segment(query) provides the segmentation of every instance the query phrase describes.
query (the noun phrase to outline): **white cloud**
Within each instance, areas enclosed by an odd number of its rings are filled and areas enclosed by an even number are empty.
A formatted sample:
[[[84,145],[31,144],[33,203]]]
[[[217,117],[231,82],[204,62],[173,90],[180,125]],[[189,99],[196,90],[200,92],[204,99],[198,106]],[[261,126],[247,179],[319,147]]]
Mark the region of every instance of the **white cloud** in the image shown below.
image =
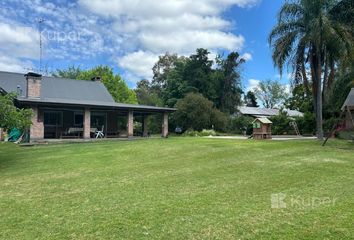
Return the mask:
[[[118,18],[125,14],[128,18],[138,16],[144,18],[158,15],[161,16],[166,16],[173,17],[178,16],[182,13],[190,13],[202,15],[214,15],[218,14],[226,8],[235,5],[242,7],[250,6],[256,4],[259,0],[196,0],[192,1],[188,0],[166,0],[162,1],[158,0],[79,0],[79,4],[84,7],[97,14]]]
[[[167,52],[176,53],[182,55],[188,55],[194,52],[196,48],[207,48],[214,53],[220,50],[237,51],[241,51],[244,45],[245,41],[244,37],[230,32],[229,30],[233,23],[224,19],[221,13],[232,6],[247,7],[256,4],[259,0],[196,0],[192,1],[188,0],[166,0],[162,1],[158,0],[79,0],[78,4],[85,9],[94,14],[112,22],[112,29],[117,35],[122,37],[122,42],[120,45],[127,53],[119,60],[119,66],[131,72],[133,76],[138,76],[149,79],[151,76],[151,69],[153,65],[152,59],[158,59],[154,56]],[[148,59],[144,60],[132,59],[138,56],[147,54]],[[244,53],[245,60],[249,60],[253,57],[248,53]],[[151,64],[148,66],[141,66],[144,64]]]
[[[29,61],[22,61],[18,59],[14,58],[7,57],[3,55],[0,55],[0,69],[1,71],[16,72],[23,73],[27,72],[32,69],[33,66],[31,62]]]
[[[252,60],[252,55],[250,53],[246,52],[247,53],[242,54],[241,57],[242,58],[246,61],[248,61]]]
[[[183,55],[189,55],[200,47],[206,48],[214,54],[224,51],[242,51],[245,41],[242,35],[231,32],[235,23],[223,17],[222,13],[228,9],[235,6],[243,8],[257,4],[261,0],[118,0],[81,0],[64,3],[24,0],[12,0],[12,4],[1,4],[0,15],[0,52],[7,56],[14,57],[13,66],[24,63],[21,58],[37,60],[39,53],[37,25],[38,18],[44,18],[46,22],[42,24],[44,32],[43,36],[44,42],[43,61],[44,65],[50,62],[55,69],[55,60],[79,61],[83,60],[112,59],[124,70],[127,80],[134,81],[141,78],[151,79],[152,75],[152,66],[158,60],[157,56],[168,52]],[[252,60],[252,54],[244,53],[244,59]]]
[[[193,52],[197,48],[204,48],[213,49],[217,48],[226,49],[231,51],[234,50],[239,51],[243,46],[244,42],[244,38],[241,36],[236,36],[230,33],[226,33],[219,31],[180,31],[178,32],[173,32],[166,34],[161,34],[157,35],[153,33],[144,33],[139,36],[140,41],[144,47],[154,52],[159,53],[168,51],[170,52],[185,53],[189,53]]]
[[[251,91],[253,91],[258,88],[258,84],[262,81],[255,79],[249,79],[248,81],[248,85],[246,89],[246,92]]]
[[[0,51],[6,56],[26,58],[33,58],[38,57],[39,49],[38,44],[38,40],[39,34],[33,28],[12,24],[12,25],[0,22],[0,31],[1,35],[0,40]]]
[[[117,60],[119,66],[129,71],[134,74],[128,75],[126,76],[130,81],[135,82],[140,79],[145,78],[151,79],[153,75],[152,70],[152,66],[156,63],[158,59],[158,55],[156,55],[150,52],[138,51],[126,55],[122,57]]]

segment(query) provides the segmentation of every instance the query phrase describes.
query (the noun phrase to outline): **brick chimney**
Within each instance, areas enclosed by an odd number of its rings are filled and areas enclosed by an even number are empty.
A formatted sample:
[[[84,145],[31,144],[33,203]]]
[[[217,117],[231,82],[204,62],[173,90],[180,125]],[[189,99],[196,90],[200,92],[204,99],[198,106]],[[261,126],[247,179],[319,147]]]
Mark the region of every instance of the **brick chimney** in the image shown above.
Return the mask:
[[[96,77],[91,78],[91,81],[100,82],[101,82],[101,77],[100,76],[96,76]]]
[[[30,72],[25,75],[26,79],[27,87],[27,93],[26,97],[29,98],[40,98],[41,93],[41,89],[42,75],[36,73]]]

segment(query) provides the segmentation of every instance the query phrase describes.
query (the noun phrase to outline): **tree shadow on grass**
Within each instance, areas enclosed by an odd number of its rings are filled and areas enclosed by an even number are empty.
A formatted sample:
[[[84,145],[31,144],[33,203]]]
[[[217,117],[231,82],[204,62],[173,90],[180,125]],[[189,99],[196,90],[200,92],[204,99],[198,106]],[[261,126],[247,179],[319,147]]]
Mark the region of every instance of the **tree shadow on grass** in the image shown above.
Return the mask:
[[[21,156],[22,153],[21,148],[19,145],[9,142],[1,143],[0,144],[0,172],[13,166],[18,165],[19,162],[22,161]]]

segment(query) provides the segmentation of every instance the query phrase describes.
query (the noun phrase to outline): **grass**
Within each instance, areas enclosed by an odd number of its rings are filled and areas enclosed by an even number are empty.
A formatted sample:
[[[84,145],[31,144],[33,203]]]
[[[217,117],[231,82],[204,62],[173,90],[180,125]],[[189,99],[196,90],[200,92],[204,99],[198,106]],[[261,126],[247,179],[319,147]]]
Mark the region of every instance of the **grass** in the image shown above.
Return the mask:
[[[104,142],[23,147],[12,144],[0,144],[0,239],[7,239],[353,239],[354,233],[354,145],[345,141],[330,141],[326,147],[321,147],[318,141],[267,141],[189,138],[154,139],[138,141]],[[271,208],[271,194],[284,193],[286,208]]]

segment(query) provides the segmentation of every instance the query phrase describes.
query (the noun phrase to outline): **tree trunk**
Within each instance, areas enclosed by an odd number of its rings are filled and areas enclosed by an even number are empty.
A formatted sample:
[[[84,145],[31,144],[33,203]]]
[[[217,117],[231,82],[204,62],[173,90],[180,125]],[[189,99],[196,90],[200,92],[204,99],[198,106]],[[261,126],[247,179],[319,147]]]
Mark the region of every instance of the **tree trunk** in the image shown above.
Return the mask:
[[[306,70],[304,61],[302,61],[302,63],[300,64],[302,64],[301,68],[303,80],[304,87],[305,93],[307,97],[310,95],[309,86],[308,79],[306,74]]]
[[[322,87],[321,74],[322,76],[321,60],[320,51],[316,51],[316,56],[314,57],[316,61],[315,65],[315,76],[317,84],[316,95],[316,129],[317,137],[319,140],[323,140],[323,128],[322,109]]]

